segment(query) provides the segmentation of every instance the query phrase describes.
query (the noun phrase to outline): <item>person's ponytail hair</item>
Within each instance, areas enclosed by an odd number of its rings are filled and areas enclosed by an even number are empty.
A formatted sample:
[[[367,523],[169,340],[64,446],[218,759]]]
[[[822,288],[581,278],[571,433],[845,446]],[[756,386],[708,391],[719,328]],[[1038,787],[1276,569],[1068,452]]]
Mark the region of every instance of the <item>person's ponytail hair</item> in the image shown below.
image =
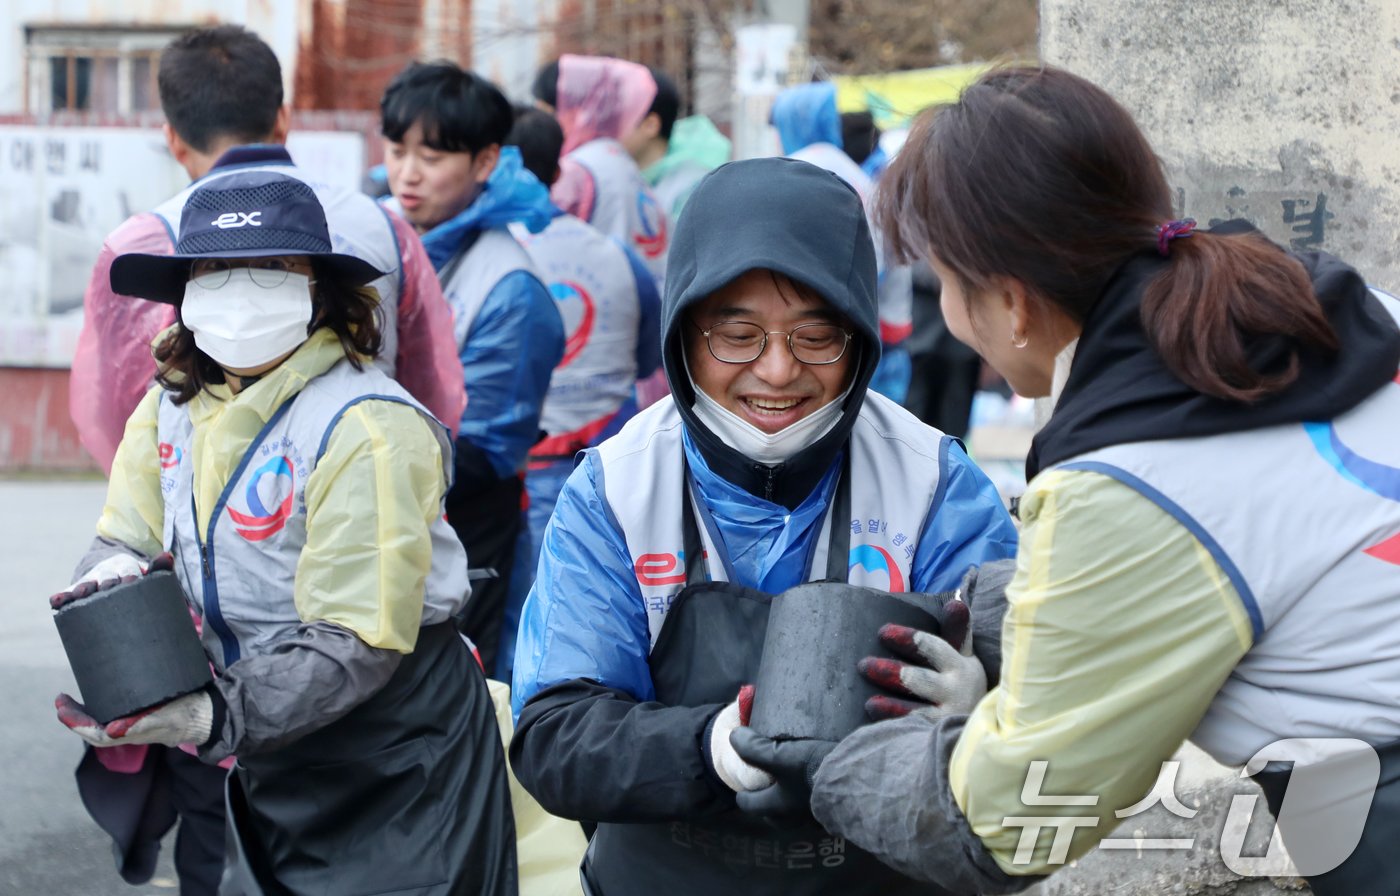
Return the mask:
[[[1303,264],[1256,232],[1218,234],[1206,232],[1170,242],[1168,267],[1148,286],[1141,304],[1142,323],[1147,337],[1172,373],[1198,392],[1230,401],[1254,402],[1283,390],[1297,378],[1303,352],[1335,352],[1339,347],[1338,337],[1326,317]]]
[[[930,254],[954,273],[970,303],[1001,277],[1014,279],[1079,323],[1085,321],[1113,278],[1131,258],[1157,252],[1157,228],[1172,217],[1171,193],[1160,162],[1127,111],[1103,90],[1080,77],[1052,67],[1010,67],[991,70],[966,89],[958,102],[924,111],[881,181],[876,206],[877,221],[897,259],[908,261]],[[1337,350],[1337,340],[1301,264],[1258,234],[1200,233],[1171,241],[1167,269],[1150,285],[1142,301],[1142,321],[1147,337],[1170,371],[1198,392],[1232,401],[1256,401],[1286,388],[1296,377],[1302,353]]]

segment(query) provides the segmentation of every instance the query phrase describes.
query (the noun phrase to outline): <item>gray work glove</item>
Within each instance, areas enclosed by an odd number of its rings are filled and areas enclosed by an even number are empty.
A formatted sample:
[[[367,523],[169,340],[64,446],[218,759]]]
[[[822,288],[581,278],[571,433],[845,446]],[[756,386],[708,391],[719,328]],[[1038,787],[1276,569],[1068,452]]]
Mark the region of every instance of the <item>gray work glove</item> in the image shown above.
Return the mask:
[[[927,595],[936,605],[931,611],[939,618],[938,634],[889,625],[881,631],[882,640],[890,651],[914,664],[871,657],[860,662],[861,673],[892,696],[876,696],[867,701],[866,711],[874,721],[897,717],[916,711],[929,716],[929,705],[958,707],[967,704],[967,713],[984,692],[999,683],[1002,660],[1001,639],[1003,621],[1007,608],[1005,590],[1015,574],[1015,558],[990,562],[969,569],[956,592]],[[985,675],[982,682],[968,663],[960,662],[954,654],[977,659]],[[936,718],[950,713],[946,708],[931,712]],[[947,645],[935,643],[940,637]]]
[[[1007,610],[1006,589],[1015,574],[1016,560],[1012,558],[982,564],[969,570],[962,582],[958,592],[960,599],[968,605],[971,615],[970,632],[974,645],[974,655],[981,661],[986,674],[988,688],[995,688],[999,682],[1002,662],[1002,623]]]
[[[941,629],[942,637],[901,625],[889,624],[880,628],[880,639],[888,650],[907,661],[869,656],[858,663],[858,670],[869,680],[890,694],[871,697],[866,703],[866,712],[874,721],[896,718],[913,713],[935,720],[950,715],[968,714],[987,691],[986,675],[981,662],[973,653],[974,638],[969,629],[969,611],[965,603],[953,600],[944,605]]]
[[[94,747],[109,747],[137,744],[161,744],[174,747],[184,743],[203,744],[210,740],[214,713],[212,699],[204,689],[177,698],[162,705],[102,724],[91,717],[82,705],[66,694],[60,694],[54,703],[60,722]]]

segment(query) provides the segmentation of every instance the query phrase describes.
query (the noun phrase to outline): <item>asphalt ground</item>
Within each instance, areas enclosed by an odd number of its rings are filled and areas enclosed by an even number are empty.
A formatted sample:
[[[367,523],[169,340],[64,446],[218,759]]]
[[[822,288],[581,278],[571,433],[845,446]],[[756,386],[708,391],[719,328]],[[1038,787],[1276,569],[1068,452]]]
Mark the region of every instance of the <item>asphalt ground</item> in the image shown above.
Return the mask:
[[[0,895],[5,896],[141,896],[179,892],[168,854],[174,835],[169,836],[154,878],[144,886],[129,886],[117,875],[109,839],[88,817],[74,785],[73,772],[82,753],[81,742],[56,721],[52,698],[61,691],[77,692],[47,604],[48,595],[65,587],[76,563],[92,539],[105,494],[105,483],[97,480],[25,480],[0,480],[0,664]]]

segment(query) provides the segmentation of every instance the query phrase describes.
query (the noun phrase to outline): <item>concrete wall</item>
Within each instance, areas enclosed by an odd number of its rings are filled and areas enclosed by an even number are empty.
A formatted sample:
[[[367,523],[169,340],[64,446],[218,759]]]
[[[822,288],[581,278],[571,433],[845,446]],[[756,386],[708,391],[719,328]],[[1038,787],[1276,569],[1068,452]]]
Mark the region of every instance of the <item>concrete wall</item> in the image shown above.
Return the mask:
[[[26,112],[25,27],[101,28],[106,27],[184,27],[228,22],[242,24],[259,34],[272,48],[282,63],[285,93],[290,97],[297,50],[298,23],[309,4],[301,0],[4,0],[0,5],[0,115]]]
[[[558,15],[557,0],[474,0],[471,4],[471,35],[469,63],[473,70],[493,80],[515,102],[532,103],[531,86],[539,68],[555,57],[552,27]]]
[[[1281,874],[1244,877],[1232,871],[1223,854],[1246,858],[1264,856],[1277,848],[1277,855],[1287,857],[1287,850],[1270,844],[1274,823],[1256,783],[1221,765],[1187,742],[1175,755],[1176,772],[1169,789],[1178,804],[1169,808],[1164,800],[1125,818],[1102,846],[1025,891],[1026,896],[1155,896],[1305,896],[1311,891],[1286,860]],[[1258,801],[1233,807],[1237,795]]]
[[[1337,254],[1360,269],[1374,284],[1400,290],[1400,154],[1394,147],[1400,128],[1400,2],[1389,0],[1218,0],[1211,2],[1142,2],[1138,0],[1041,0],[1041,53],[1044,60],[1084,75],[1107,89],[1132,111],[1164,162],[1177,196],[1178,211],[1203,223],[1240,216],[1251,220],[1275,240],[1300,250],[1321,249]]]

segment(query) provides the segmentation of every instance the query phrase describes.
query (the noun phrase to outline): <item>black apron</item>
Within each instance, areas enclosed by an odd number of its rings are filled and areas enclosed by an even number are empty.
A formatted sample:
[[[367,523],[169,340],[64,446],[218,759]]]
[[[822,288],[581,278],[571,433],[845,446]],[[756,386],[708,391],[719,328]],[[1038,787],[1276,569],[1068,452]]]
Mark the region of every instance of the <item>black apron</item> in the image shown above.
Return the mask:
[[[414,652],[405,656],[386,686],[343,718],[276,751],[240,759],[227,785],[229,854],[220,896],[357,896],[403,894],[418,896],[514,896],[517,892],[515,837],[504,759],[493,707],[482,673],[451,622],[421,628]]]
[[[132,773],[110,771],[100,761],[94,748],[88,745],[75,774],[79,794],[90,816],[112,839],[117,871],[126,883],[138,886],[149,882],[156,870],[163,837],[179,822],[173,859],[183,896],[212,896],[217,890],[224,863],[224,789],[226,770],[207,764],[175,747],[148,745],[140,769]]]
[[[1399,873],[1400,861],[1395,854],[1400,844],[1400,739],[1375,748],[1380,760],[1380,772],[1367,819],[1359,842],[1349,857],[1335,870],[1306,878],[1315,896],[1393,896],[1400,891]],[[1264,771],[1255,776],[1275,817],[1280,813],[1292,771]],[[1284,829],[1284,845],[1288,845]]]
[[[663,823],[599,824],[583,864],[583,882],[588,896],[739,896],[806,896],[810,894],[878,893],[889,896],[945,894],[940,887],[906,878],[842,838],[831,835],[812,818],[772,820],[745,813],[736,808],[703,819]],[[687,585],[672,604],[648,660],[658,703],[691,706],[733,702],[741,685],[756,682],[772,596],[731,582],[709,582],[693,505],[688,493],[684,526]],[[843,469],[831,514],[826,580],[847,581],[848,574],[850,494],[848,469]]]
[[[465,495],[450,490],[445,504],[447,519],[463,546],[473,569],[494,569],[495,575],[473,580],[471,597],[455,620],[458,628],[473,642],[484,668],[490,673],[495,673],[517,541],[522,521],[522,480],[513,475]]]

